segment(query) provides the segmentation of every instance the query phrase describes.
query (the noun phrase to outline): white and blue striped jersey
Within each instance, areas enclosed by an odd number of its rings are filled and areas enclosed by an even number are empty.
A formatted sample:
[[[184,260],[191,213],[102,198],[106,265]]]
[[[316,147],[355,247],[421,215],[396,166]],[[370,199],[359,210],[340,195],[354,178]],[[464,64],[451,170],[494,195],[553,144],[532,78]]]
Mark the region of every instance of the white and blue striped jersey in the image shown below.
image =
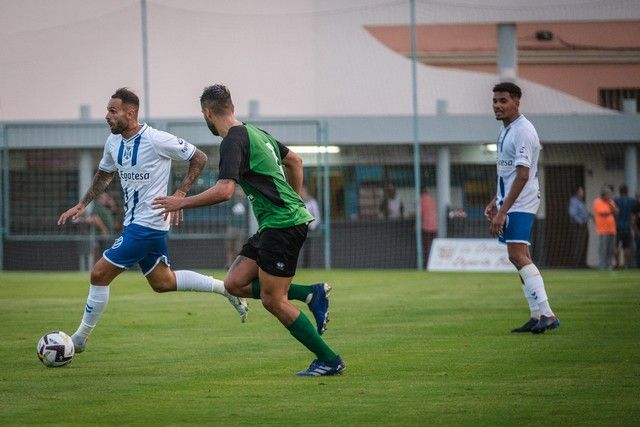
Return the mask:
[[[170,227],[169,219],[165,220],[158,210],[152,208],[152,202],[155,197],[166,195],[171,168],[171,159],[187,161],[195,154],[196,147],[186,141],[166,132],[157,130],[144,123],[137,134],[127,140],[120,135],[111,134],[107,139],[104,150],[103,156],[99,164],[99,169],[109,173],[118,172],[124,195],[124,207],[125,213],[123,225],[136,224],[153,229],[167,231]]]
[[[499,210],[511,188],[516,176],[516,167],[520,165],[529,168],[529,178],[517,199],[508,212],[525,212],[535,214],[539,208],[540,198],[538,175],[538,161],[541,145],[535,127],[521,114],[517,119],[506,127],[501,128],[497,143],[497,191],[496,204]]]

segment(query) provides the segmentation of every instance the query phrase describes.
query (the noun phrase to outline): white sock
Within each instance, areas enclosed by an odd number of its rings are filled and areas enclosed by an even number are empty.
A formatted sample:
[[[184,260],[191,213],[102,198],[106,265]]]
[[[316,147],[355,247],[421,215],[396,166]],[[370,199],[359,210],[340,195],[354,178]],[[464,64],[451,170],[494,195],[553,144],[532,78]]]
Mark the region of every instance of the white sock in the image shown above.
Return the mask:
[[[523,280],[525,289],[525,294],[533,298],[537,303],[540,314],[548,317],[553,315],[549,304],[542,277],[537,267],[533,264],[529,264],[520,269],[519,273]]]
[[[89,293],[81,323],[76,331],[73,335],[86,339],[95,327],[100,316],[108,303],[109,297],[109,286],[102,286],[90,285]]]
[[[546,300],[539,303],[540,312],[547,317],[550,317],[554,315],[547,300]]]
[[[540,315],[540,311],[539,308],[538,303],[535,299],[535,298],[529,295],[526,288],[523,283],[522,287],[524,295],[527,301],[528,305],[530,309],[530,314],[531,318],[539,319]]]
[[[219,293],[224,295],[224,282],[209,276],[202,275],[202,274],[187,270],[180,270],[175,271],[177,291],[211,292]]]

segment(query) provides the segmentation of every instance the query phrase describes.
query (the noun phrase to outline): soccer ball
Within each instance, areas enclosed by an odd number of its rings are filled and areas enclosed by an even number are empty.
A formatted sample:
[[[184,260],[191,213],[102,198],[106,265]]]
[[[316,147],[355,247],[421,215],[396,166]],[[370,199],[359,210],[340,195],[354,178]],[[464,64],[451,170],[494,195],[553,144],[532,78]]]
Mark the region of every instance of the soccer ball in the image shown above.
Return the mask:
[[[61,331],[54,331],[48,333],[41,337],[37,345],[37,357],[46,367],[60,367],[68,365],[73,359],[75,352],[74,344],[70,336]]]

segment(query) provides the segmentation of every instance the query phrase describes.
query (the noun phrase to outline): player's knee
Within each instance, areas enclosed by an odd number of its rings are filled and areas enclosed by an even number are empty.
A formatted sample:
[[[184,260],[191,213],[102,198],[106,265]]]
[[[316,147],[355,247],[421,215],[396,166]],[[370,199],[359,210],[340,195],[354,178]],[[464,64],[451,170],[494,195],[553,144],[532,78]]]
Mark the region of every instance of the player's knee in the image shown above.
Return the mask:
[[[261,294],[261,301],[264,308],[268,311],[273,314],[277,312],[278,312],[279,305],[279,301],[275,298],[273,298],[273,296],[267,294],[263,294],[262,296]]]
[[[104,270],[99,268],[95,268],[91,272],[90,276],[90,280],[91,284],[98,285],[108,285],[111,280],[111,274]]]
[[[168,268],[159,268],[157,267],[148,274],[146,276],[147,281],[153,290],[158,293],[162,293],[169,292],[178,290],[177,289],[176,275]]]
[[[518,269],[520,269],[522,266],[521,261],[519,256],[514,256],[510,255],[509,257],[509,261]]]
[[[261,301],[264,308],[272,314],[276,314],[278,310],[277,309],[276,305],[273,301],[266,299],[262,298]]]
[[[518,267],[518,261],[519,257],[518,256],[510,255],[509,254],[508,258],[511,263],[515,266]]]
[[[519,270],[522,268],[522,262],[521,262],[519,257],[515,256],[510,256],[509,259],[509,263],[510,261],[512,265]]]
[[[261,297],[261,301],[264,308],[271,313],[277,316],[277,314],[282,312],[285,310],[285,306],[287,303],[286,295],[284,298],[276,295],[262,293]]]
[[[157,283],[151,285],[152,289],[157,293],[162,293],[169,292],[174,290],[176,290],[171,288],[168,284],[164,283]]]
[[[240,290],[242,287],[242,285],[235,281],[227,278],[224,281],[224,286],[228,293],[235,296],[241,296],[240,294]]]
[[[519,270],[526,265],[531,263],[531,261],[528,257],[520,255],[510,255],[509,258],[510,262]]]
[[[90,280],[91,284],[101,284],[103,279],[104,275],[94,269],[91,273],[90,276]]]
[[[148,280],[149,283],[152,289],[157,293],[162,293],[174,291],[176,290],[176,285],[169,280]]]

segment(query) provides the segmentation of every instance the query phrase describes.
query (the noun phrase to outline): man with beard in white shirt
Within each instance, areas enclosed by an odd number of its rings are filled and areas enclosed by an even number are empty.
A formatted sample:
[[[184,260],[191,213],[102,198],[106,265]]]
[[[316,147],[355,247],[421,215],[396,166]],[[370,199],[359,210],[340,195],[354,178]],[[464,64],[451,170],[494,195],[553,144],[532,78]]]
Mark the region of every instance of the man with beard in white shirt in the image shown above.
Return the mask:
[[[223,281],[188,270],[173,271],[170,267],[166,237],[171,223],[177,226],[183,219],[182,211],[160,216],[151,206],[153,198],[167,194],[172,160],[189,161],[189,167],[185,177],[173,195],[183,198],[207,162],[207,155],[185,140],[138,122],[139,99],[136,94],[126,88],[121,88],[114,93],[108,103],[106,117],[111,133],[106,142],[103,155],[92,183],[82,200],[59,217],[58,225],[64,225],[70,217],[73,221],[83,213],[87,205],[104,191],[117,173],[124,193],[124,228],[121,235],[96,263],[91,272],[89,293],[82,320],[72,339],[77,353],[84,351],[87,338],[94,328],[109,300],[109,285],[119,274],[137,264],[153,290],[160,293],[174,291],[214,292],[226,296],[240,315],[241,321],[245,321],[248,309],[245,300],[231,295],[224,289]]]

